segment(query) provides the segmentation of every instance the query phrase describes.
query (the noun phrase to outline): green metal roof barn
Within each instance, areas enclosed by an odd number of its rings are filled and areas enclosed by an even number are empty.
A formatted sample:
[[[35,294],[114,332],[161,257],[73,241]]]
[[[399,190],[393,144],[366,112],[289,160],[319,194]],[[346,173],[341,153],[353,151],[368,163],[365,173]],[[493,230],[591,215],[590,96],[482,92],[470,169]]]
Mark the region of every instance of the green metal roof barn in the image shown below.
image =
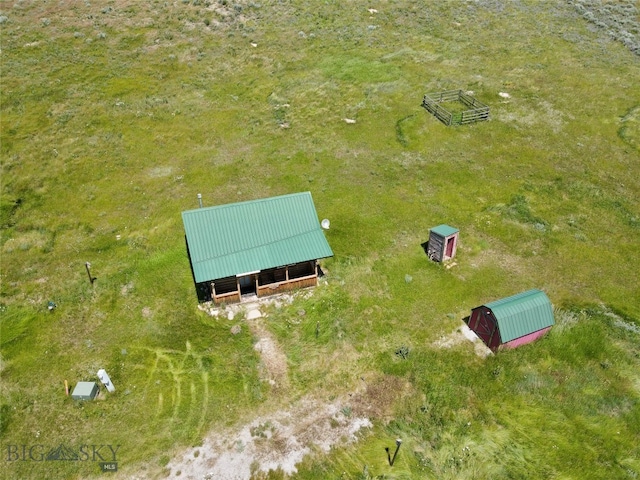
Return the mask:
[[[182,212],[188,250],[195,283],[215,282],[220,286],[231,282],[230,278],[240,278],[236,289],[239,293],[242,286],[259,294],[260,279],[258,273],[334,256],[321,228],[310,192],[292,194],[198,209]],[[263,274],[262,283],[277,284],[290,280],[286,270],[284,280],[278,280],[281,271],[272,271],[272,282]],[[312,275],[305,266],[303,274]],[[233,290],[228,284],[221,290]],[[223,282],[219,279],[228,279]]]
[[[546,333],[555,322],[551,303],[544,291],[533,289],[474,308],[469,319],[469,328],[475,332],[493,351],[501,347],[512,348],[533,341]]]

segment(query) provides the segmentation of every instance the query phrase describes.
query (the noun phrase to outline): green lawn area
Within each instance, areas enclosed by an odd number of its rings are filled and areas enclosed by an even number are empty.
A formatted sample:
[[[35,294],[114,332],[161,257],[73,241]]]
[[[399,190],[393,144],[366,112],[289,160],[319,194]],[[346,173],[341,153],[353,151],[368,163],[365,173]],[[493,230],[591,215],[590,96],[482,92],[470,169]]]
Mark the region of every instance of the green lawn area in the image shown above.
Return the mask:
[[[208,434],[235,427],[307,395],[328,401],[348,395],[370,378],[369,399],[380,394],[380,406],[369,415],[373,426],[351,444],[337,444],[329,453],[313,450],[290,477],[300,479],[393,479],[638,478],[640,471],[640,58],[633,42],[639,35],[638,2],[451,1],[443,2],[188,1],[0,2],[0,398],[1,478],[179,478],[165,466],[185,448],[201,445]],[[210,206],[304,191],[311,191],[319,217],[332,221],[326,236],[335,256],[322,262],[327,284],[281,308],[267,308],[266,327],[286,356],[289,391],[277,391],[260,378],[261,359],[250,327],[232,335],[231,328],[244,320],[211,317],[198,308],[180,212],[198,207],[197,194]],[[556,326],[540,341],[481,359],[467,341],[442,349],[437,342],[459,328],[473,307],[532,288],[543,289],[554,304]],[[465,90],[490,108],[490,121],[447,128],[420,105],[425,92]],[[94,454],[80,461],[47,461],[41,455],[59,446],[118,446],[118,474],[102,473]],[[445,223],[461,230],[453,268],[429,261],[421,247],[432,227]],[[66,396],[64,383],[95,379],[99,368],[106,368],[117,390],[101,401],[78,403]],[[404,439],[396,462],[390,467],[384,450],[398,438]],[[253,478],[285,478],[282,470]]]

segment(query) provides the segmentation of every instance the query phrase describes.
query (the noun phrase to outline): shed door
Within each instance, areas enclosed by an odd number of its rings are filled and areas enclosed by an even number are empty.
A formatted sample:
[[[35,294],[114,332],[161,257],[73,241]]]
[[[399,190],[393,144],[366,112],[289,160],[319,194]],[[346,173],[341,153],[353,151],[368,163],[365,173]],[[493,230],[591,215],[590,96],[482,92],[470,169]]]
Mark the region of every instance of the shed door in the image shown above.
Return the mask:
[[[450,258],[453,254],[453,251],[455,243],[455,236],[447,239],[445,256]]]
[[[494,349],[498,347],[500,343],[500,338],[495,319],[491,311],[487,309],[487,310],[482,309],[479,311],[475,311],[469,324],[469,326],[483,341],[489,348]]]

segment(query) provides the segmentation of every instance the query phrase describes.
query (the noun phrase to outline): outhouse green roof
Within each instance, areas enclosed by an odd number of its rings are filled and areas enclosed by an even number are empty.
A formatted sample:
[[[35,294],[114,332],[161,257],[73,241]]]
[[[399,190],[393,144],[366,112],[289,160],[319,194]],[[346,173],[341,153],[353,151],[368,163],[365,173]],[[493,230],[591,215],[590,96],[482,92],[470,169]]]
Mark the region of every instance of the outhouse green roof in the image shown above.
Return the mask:
[[[533,289],[502,299],[484,305],[492,311],[497,321],[502,344],[550,326],[555,325],[551,302],[543,291],[537,289]]]
[[[287,195],[185,211],[182,216],[194,276],[197,283],[333,256],[332,251],[321,228],[310,192],[302,192]]]
[[[431,232],[433,232],[442,237],[447,237],[456,233],[460,230],[445,224],[442,224],[437,226],[430,229]]]

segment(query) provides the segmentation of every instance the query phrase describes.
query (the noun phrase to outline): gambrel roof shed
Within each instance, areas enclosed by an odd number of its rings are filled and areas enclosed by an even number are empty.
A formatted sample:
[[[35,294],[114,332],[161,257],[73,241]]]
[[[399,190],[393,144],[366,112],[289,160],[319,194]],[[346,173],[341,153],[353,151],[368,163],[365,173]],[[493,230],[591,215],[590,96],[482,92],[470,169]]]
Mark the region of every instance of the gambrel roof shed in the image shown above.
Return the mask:
[[[548,331],[555,322],[551,303],[544,291],[533,289],[474,308],[469,319],[469,328],[475,332],[491,349],[495,350],[501,346],[514,347],[530,342],[538,338]]]
[[[199,283],[242,274],[334,256],[321,228],[310,191],[293,194],[185,211],[182,216],[195,282]]]

